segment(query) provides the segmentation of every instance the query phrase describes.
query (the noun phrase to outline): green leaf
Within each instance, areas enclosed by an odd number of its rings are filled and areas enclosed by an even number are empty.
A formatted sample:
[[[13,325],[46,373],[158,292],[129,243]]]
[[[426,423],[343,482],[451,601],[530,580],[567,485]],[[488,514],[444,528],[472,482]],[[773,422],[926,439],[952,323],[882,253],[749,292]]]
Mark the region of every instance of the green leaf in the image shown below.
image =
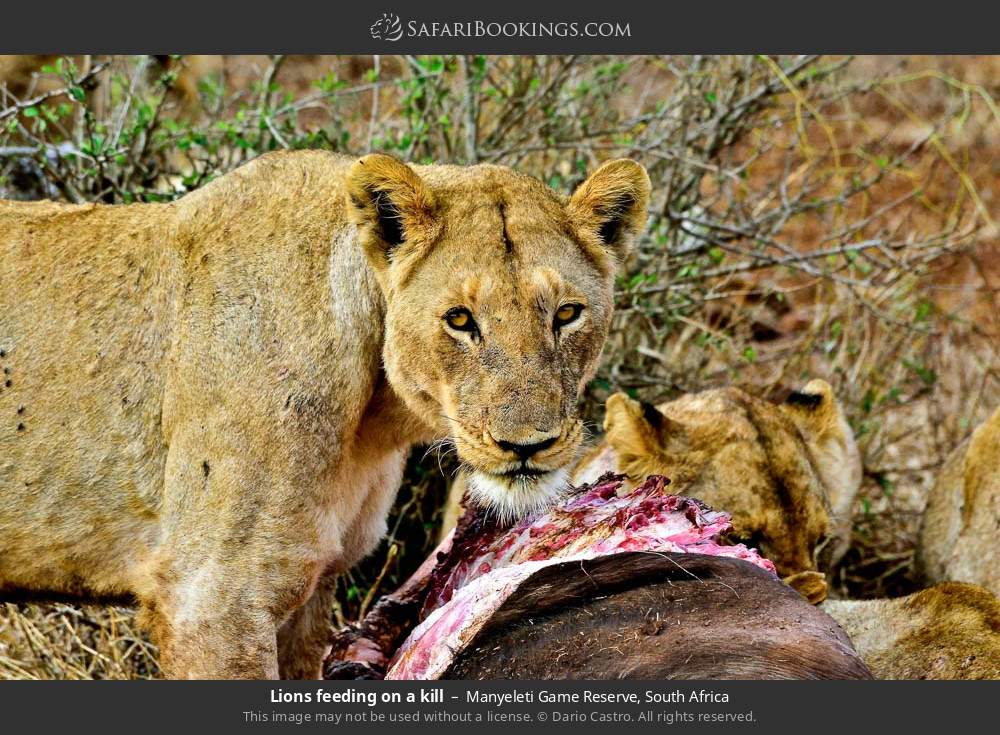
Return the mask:
[[[937,376],[934,370],[918,362],[903,359],[902,363],[905,367],[913,372],[927,385],[932,385],[936,382]]]
[[[888,497],[892,498],[894,491],[894,485],[890,479],[884,474],[879,474],[877,477],[877,481],[884,494]]]
[[[611,391],[611,384],[607,379],[603,378],[596,378],[591,381],[591,386],[596,389],[604,391]]]

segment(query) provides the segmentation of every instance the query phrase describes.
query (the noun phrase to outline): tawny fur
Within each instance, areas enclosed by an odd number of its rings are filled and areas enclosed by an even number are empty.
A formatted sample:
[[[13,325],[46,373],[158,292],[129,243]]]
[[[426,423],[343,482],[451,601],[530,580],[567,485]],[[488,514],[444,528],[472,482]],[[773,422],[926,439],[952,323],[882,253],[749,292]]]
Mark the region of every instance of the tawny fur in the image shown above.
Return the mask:
[[[450,436],[473,471],[499,476],[517,463],[496,441],[526,442],[541,434],[555,436],[554,444],[530,460],[535,470],[556,472],[575,456],[579,440],[578,391],[593,373],[611,316],[614,263],[643,222],[649,179],[638,164],[613,161],[585,184],[586,202],[567,203],[539,182],[502,167],[407,166],[384,155],[353,160],[321,152],[268,154],[171,204],[108,206],[0,202],[0,597],[5,592],[136,598],[170,677],[316,677],[327,636],[330,574],[346,569],[372,550],[383,533],[408,448],[417,442]],[[482,328],[476,341],[448,331],[441,316],[455,305],[468,307]],[[575,329],[561,334],[552,328],[552,311],[568,298],[587,305]],[[631,199],[620,196],[622,170],[632,176]],[[384,239],[401,222],[403,242]]]
[[[928,499],[921,526],[917,549],[917,567],[928,582],[948,580],[977,584],[987,588],[995,595],[1000,595],[1000,447],[1000,407],[989,419],[975,430],[970,438],[958,446],[945,463]]]
[[[987,421],[975,430],[971,437],[957,448],[947,460],[931,492],[923,517],[917,551],[917,565],[929,583],[950,580],[980,584],[1000,597],[1000,408]]]
[[[853,601],[829,600],[821,608],[839,622],[874,675],[882,679],[1000,679],[1000,601],[986,589],[970,584],[945,582],[901,598]]]
[[[636,483],[650,474],[663,474],[671,479],[670,491],[699,498],[712,506],[731,513],[736,534],[758,546],[790,584],[815,603],[826,596],[826,584],[820,569],[829,563],[829,555],[836,547],[860,484],[860,462],[853,436],[827,383],[815,379],[798,393],[799,401],[776,404],[756,398],[737,388],[716,389],[688,395],[655,407],[645,406],[621,393],[611,397],[606,405],[605,436],[606,458],[589,466],[585,461],[575,472],[576,480],[591,479],[597,468],[609,462]],[[818,558],[818,547],[824,539],[827,552],[822,563]]]

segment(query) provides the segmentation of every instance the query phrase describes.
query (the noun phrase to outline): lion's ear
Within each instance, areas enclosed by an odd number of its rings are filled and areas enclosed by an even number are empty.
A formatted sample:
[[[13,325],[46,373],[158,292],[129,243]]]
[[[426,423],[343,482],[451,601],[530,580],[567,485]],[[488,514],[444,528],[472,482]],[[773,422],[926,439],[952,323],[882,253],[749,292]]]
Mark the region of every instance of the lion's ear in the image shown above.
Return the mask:
[[[651,189],[650,180],[646,171],[641,165],[631,159],[618,159],[604,163],[576,189],[569,202],[568,208],[571,219],[578,231],[586,237],[594,239],[618,260],[625,256],[635,236],[644,228],[646,221],[646,211]]]
[[[813,379],[799,391],[794,391],[781,406],[792,419],[805,441],[826,488],[837,525],[849,524],[849,516],[862,480],[862,463],[853,433],[834,394],[832,387],[825,380]],[[845,529],[838,529],[838,533],[846,533]]]
[[[623,393],[615,393],[607,399],[604,426],[607,441],[618,456],[620,465],[629,476],[634,474],[662,472],[663,457],[667,442],[671,436],[683,433],[683,428],[652,405],[635,400]]]
[[[791,415],[800,431],[807,440],[817,439],[832,431],[837,432],[841,431],[839,406],[830,385],[822,379],[813,379],[800,390],[791,392],[784,402],[786,412]]]
[[[405,244],[416,243],[428,244],[435,239],[438,227],[435,216],[435,200],[430,190],[411,167],[391,156],[382,154],[373,154],[362,158],[352,165],[347,177],[347,209],[352,222],[358,227],[362,242],[370,259],[377,268],[386,268]]]

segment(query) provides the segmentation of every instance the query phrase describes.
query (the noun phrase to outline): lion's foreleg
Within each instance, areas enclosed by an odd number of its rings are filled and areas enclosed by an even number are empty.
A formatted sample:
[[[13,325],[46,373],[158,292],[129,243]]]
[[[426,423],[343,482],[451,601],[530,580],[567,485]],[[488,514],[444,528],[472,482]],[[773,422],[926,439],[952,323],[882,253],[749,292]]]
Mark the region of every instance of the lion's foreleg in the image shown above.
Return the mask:
[[[321,579],[312,595],[306,603],[291,614],[278,630],[277,637],[279,673],[282,679],[320,679],[322,662],[329,648],[332,633],[331,612],[335,590],[336,575],[330,574]]]
[[[276,647],[276,628],[270,616],[258,610],[235,610],[228,607],[215,616],[205,616],[186,620],[168,619],[163,622],[170,631],[160,643],[160,662],[162,671],[168,678],[185,679],[276,679],[278,675]]]
[[[250,433],[229,426],[216,427],[207,419],[175,433],[167,458],[162,524],[164,532],[152,563],[152,590],[147,596],[158,619],[152,630],[160,629],[161,663],[166,676],[181,678],[277,678],[279,674],[277,628],[297,612],[313,594],[322,569],[319,552],[302,536],[308,521],[308,508],[296,509],[296,501],[305,493],[298,479],[264,462],[246,459],[261,455]]]

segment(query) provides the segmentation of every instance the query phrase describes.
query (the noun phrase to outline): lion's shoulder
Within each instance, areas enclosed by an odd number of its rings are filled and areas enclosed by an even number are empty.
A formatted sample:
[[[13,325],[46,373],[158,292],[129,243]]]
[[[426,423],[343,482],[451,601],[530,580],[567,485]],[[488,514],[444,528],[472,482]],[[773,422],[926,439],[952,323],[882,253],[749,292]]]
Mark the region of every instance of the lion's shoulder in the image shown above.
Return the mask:
[[[922,521],[916,557],[919,570],[928,581],[957,580],[983,585],[1000,595],[1000,553],[996,541],[996,530],[1000,521],[1000,407],[972,435],[949,455],[930,493]]]
[[[275,151],[264,154],[249,161],[187,194],[176,202],[181,209],[202,206],[211,201],[232,202],[234,197],[239,201],[247,197],[273,197],[282,202],[312,192],[315,199],[331,187],[342,187],[348,173],[352,158],[344,155],[318,150],[298,150],[294,151]],[[309,203],[307,198],[301,204]]]

